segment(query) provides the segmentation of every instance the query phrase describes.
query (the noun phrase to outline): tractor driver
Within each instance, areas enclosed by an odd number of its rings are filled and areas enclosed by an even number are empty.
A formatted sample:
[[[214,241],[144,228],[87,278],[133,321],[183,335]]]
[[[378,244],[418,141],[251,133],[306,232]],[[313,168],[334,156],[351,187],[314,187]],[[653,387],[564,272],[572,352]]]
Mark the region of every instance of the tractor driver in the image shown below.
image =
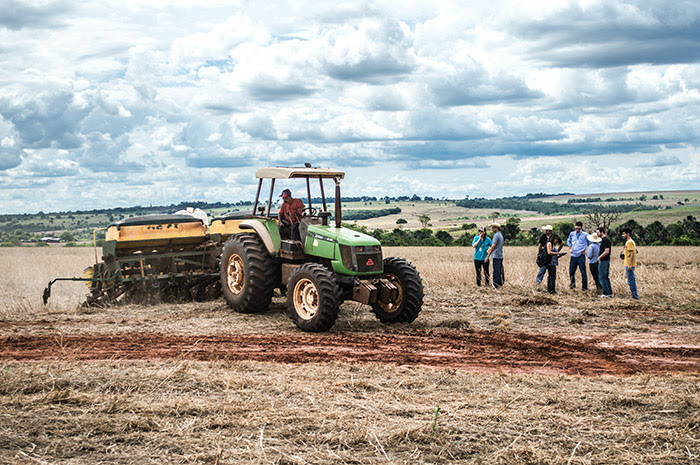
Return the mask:
[[[289,238],[293,240],[299,240],[299,233],[298,229],[300,220],[303,216],[304,204],[300,199],[293,198],[290,190],[285,188],[280,196],[283,200],[278,216],[280,224],[280,234],[282,238]]]

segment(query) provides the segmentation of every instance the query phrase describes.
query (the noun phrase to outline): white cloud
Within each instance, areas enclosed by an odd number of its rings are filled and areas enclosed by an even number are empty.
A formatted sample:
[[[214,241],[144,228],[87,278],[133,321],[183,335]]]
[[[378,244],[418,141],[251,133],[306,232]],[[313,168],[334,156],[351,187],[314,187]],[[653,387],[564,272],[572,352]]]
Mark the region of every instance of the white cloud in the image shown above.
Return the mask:
[[[251,18],[243,12],[238,12],[222,23],[217,24],[207,32],[200,32],[186,35],[174,41],[169,53],[170,62],[186,68],[195,68],[204,63],[212,61],[225,61],[229,59],[238,45],[251,43],[264,44],[270,38],[263,24],[254,24]]]
[[[383,82],[400,80],[412,70],[416,62],[412,49],[412,38],[410,29],[406,24],[388,18],[383,20],[365,19],[361,20],[357,27],[345,26],[326,32],[323,37],[326,42],[322,60],[324,71],[335,79],[368,82]]]
[[[250,197],[242,179],[260,165],[310,162],[316,165],[340,166],[364,180],[348,187],[380,194],[426,189],[423,195],[464,195],[466,191],[520,194],[533,190],[580,191],[605,187],[618,190],[637,183],[674,189],[692,186],[698,175],[697,148],[700,144],[700,37],[700,10],[690,2],[565,1],[542,8],[541,2],[434,2],[383,0],[379,2],[206,2],[129,2],[119,9],[109,2],[10,2],[11,12],[0,20],[0,54],[4,61],[0,83],[0,200],[11,211],[99,207],[129,203],[176,202],[187,197],[227,201]],[[104,188],[117,178],[131,186],[113,198],[79,199],[77,192]],[[228,179],[226,188],[217,186],[217,180]]]
[[[670,185],[675,185],[681,188],[692,188],[693,182],[700,179],[700,161],[692,159],[683,160],[672,151],[665,155],[650,157],[643,154],[635,154],[635,158],[643,161],[635,163],[629,162],[629,157],[624,155],[614,155],[590,157],[563,157],[559,158],[543,157],[520,160],[516,161],[513,171],[507,178],[496,183],[496,187],[507,192],[539,192],[556,193],[563,192],[586,193],[596,193],[653,190],[668,190]]]
[[[658,156],[638,162],[635,166],[648,168],[678,165],[683,164],[677,156],[669,155],[665,155],[663,156]]]
[[[128,118],[132,116],[131,112],[124,107],[122,103],[115,100],[111,98],[109,94],[103,91],[98,91],[95,95],[95,103],[101,107],[105,112],[111,115],[126,118]]]

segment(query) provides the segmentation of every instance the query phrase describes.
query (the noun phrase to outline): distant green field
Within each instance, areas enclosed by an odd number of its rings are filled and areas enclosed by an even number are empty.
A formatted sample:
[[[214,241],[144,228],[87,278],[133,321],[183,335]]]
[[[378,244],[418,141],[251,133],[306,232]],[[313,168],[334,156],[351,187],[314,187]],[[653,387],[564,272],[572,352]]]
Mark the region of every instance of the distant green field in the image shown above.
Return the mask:
[[[603,193],[574,195],[554,196],[541,199],[542,201],[566,204],[571,199],[589,199],[602,198],[603,202],[593,202],[592,205],[607,207],[613,207],[620,204],[639,203],[645,205],[658,206],[659,210],[647,210],[633,211],[620,214],[620,219],[613,224],[622,224],[628,220],[633,219],[642,225],[646,225],[655,221],[659,221],[665,225],[681,221],[688,216],[700,217],[700,190],[690,190],[688,191],[668,191],[658,192],[654,191],[623,193]],[[521,224],[523,229],[536,226],[544,220],[553,222],[585,220],[585,213],[575,215],[553,215],[544,217],[539,215],[533,218],[524,218]],[[644,195],[645,200],[639,200]],[[606,201],[611,198],[615,201]]]
[[[585,220],[585,213],[565,215],[561,214],[546,215],[533,211],[492,208],[466,208],[455,205],[455,201],[405,201],[401,202],[391,202],[391,206],[401,207],[401,214],[358,221],[357,224],[373,229],[392,229],[397,227],[396,220],[402,218],[408,221],[402,227],[406,229],[421,228],[418,215],[428,215],[431,219],[432,229],[453,232],[463,232],[462,225],[474,223],[478,225],[490,223],[493,218],[502,223],[510,217],[517,217],[521,219],[521,228],[525,230],[548,223],[567,221]],[[657,220],[665,225],[681,221],[688,216],[700,217],[700,191],[675,191],[673,192],[650,192],[576,195],[548,197],[537,200],[566,204],[571,198],[616,198],[613,202],[602,201],[591,204],[591,209],[597,206],[607,207],[624,204],[637,204],[659,207],[655,210],[644,210],[621,213],[619,220],[615,224],[621,224],[630,219],[645,225]],[[374,205],[347,204],[353,208],[378,208]],[[653,199],[654,196],[663,196],[663,199]],[[639,200],[644,194],[648,198]],[[577,203],[579,207],[587,204]]]

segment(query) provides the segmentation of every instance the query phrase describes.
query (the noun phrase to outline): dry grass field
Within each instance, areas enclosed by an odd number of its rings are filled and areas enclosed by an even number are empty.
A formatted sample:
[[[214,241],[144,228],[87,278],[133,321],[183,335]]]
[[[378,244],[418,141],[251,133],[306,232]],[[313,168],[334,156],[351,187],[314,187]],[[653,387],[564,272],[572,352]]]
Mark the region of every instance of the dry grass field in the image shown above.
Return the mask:
[[[281,338],[299,334],[286,314],[284,300],[277,297],[269,311],[258,315],[232,314],[222,301],[148,306],[129,305],[104,309],[86,309],[79,306],[86,290],[82,283],[58,283],[47,308],[41,302],[41,290],[55,276],[77,276],[95,260],[91,249],[8,249],[0,251],[0,463],[38,464],[153,463],[395,464],[450,463],[675,464],[700,462],[700,366],[683,374],[635,374],[631,376],[581,376],[547,372],[547,367],[525,373],[510,369],[470,371],[457,366],[445,368],[377,363],[290,363],[226,360],[196,361],[184,353],[176,358],[141,360],[122,359],[78,360],[65,342],[70,335],[117,336],[135,333],[202,337],[214,335],[260,335]],[[526,334],[602,341],[598,345],[692,349],[700,348],[700,248],[640,248],[639,301],[630,300],[619,259],[612,263],[614,299],[598,299],[593,291],[569,290],[566,266],[559,267],[557,296],[534,287],[534,249],[506,247],[506,285],[501,291],[475,287],[470,250],[458,248],[387,248],[385,254],[405,256],[416,264],[427,286],[423,313],[412,325],[384,326],[362,304],[344,303],[338,322],[326,337],[358,338],[367,335],[416,334],[465,338],[465,350],[469,349],[468,331],[512,335]],[[3,354],[3,342],[41,334],[56,341],[54,359],[18,362]]]
[[[586,293],[568,288],[568,261],[565,256],[558,270],[557,295],[550,298],[543,288],[533,286],[537,269],[534,260],[535,250],[531,247],[506,247],[505,272],[507,284],[502,291],[476,287],[471,249],[454,247],[435,248],[419,247],[393,248],[387,247],[384,255],[405,257],[416,264],[424,281],[426,292],[425,305],[420,317],[412,326],[427,328],[453,323],[480,329],[495,329],[540,332],[577,333],[584,331],[603,331],[628,335],[658,333],[658,337],[700,338],[700,247],[640,247],[637,277],[641,300],[630,300],[621,260],[615,256],[610,267],[614,298],[602,300],[592,290]],[[60,276],[79,276],[83,269],[94,262],[94,250],[85,248],[0,248],[0,321],[42,320],[58,324],[71,324],[73,331],[89,331],[95,326],[110,327],[115,331],[128,327],[187,333],[196,328],[199,332],[222,331],[229,332],[296,331],[284,312],[284,299],[276,299],[270,312],[255,316],[231,314],[223,301],[145,307],[129,305],[111,309],[84,309],[79,306],[87,292],[85,285],[78,282],[60,282],[54,285],[52,296],[46,308],[41,301],[41,294],[49,279]],[[334,329],[343,330],[380,330],[384,328],[363,305],[347,302]]]

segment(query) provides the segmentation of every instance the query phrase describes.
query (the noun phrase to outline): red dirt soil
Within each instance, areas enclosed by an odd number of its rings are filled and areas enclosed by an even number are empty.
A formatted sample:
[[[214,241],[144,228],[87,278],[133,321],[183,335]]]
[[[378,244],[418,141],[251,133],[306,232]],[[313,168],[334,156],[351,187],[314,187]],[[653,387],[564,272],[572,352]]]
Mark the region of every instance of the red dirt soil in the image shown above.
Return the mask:
[[[628,375],[638,373],[660,374],[665,373],[700,373],[700,347],[666,347],[612,346],[606,340],[561,337],[526,333],[452,330],[448,331],[414,331],[407,333],[349,333],[256,335],[218,335],[184,336],[139,332],[120,333],[115,335],[98,334],[88,335],[25,335],[0,337],[0,359],[30,362],[44,360],[156,360],[177,358],[199,360],[248,360],[296,364],[316,362],[377,363],[459,369],[464,371],[566,374],[591,376],[602,375]]]

